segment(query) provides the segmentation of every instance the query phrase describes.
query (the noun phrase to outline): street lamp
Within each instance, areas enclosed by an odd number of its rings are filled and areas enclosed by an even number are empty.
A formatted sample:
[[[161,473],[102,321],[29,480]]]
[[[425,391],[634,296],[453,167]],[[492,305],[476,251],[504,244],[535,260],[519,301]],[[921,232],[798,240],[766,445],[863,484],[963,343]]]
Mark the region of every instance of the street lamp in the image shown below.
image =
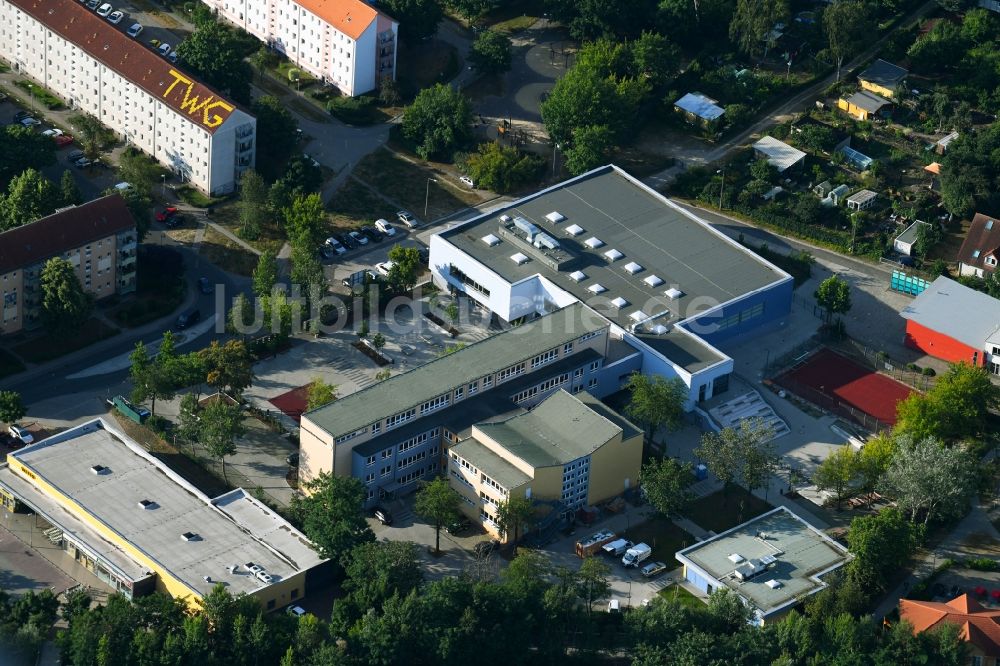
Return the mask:
[[[165,198],[165,182],[166,174],[161,174],[161,196]]]
[[[30,102],[31,110],[33,116],[35,112],[33,98],[33,85],[29,83],[27,86],[29,90]]]
[[[423,217],[426,224],[427,218],[429,198],[429,186],[431,182],[438,182],[437,179],[431,178],[427,178],[425,193],[425,202],[424,213]]]
[[[553,178],[556,174],[556,163],[557,151],[561,146],[557,143],[553,143],[553,159],[552,168]]]
[[[715,174],[721,174],[721,179],[719,201],[719,209],[722,210],[723,208],[723,196],[725,181],[725,168],[719,170],[717,170]]]

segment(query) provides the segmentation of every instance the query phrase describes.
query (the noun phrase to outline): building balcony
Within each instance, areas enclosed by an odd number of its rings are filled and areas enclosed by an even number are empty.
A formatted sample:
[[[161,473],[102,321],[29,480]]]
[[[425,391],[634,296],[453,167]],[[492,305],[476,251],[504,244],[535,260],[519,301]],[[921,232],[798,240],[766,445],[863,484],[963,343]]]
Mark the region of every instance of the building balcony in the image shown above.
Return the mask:
[[[123,262],[119,263],[117,270],[119,274],[124,275],[133,275],[136,271],[136,263],[134,258],[127,263]]]

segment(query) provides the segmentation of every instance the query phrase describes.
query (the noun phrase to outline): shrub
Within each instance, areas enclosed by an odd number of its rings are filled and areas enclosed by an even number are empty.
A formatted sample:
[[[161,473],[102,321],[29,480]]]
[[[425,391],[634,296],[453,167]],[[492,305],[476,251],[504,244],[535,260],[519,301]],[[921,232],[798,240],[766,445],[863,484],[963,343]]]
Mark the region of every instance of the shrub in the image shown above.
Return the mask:
[[[966,566],[971,569],[982,571],[996,571],[1000,570],[1000,564],[995,560],[988,558],[973,558],[966,561]]]
[[[357,97],[338,97],[330,100],[327,104],[327,109],[330,114],[345,123],[358,125],[367,124],[372,124],[378,120],[378,114],[375,98],[366,96]]]

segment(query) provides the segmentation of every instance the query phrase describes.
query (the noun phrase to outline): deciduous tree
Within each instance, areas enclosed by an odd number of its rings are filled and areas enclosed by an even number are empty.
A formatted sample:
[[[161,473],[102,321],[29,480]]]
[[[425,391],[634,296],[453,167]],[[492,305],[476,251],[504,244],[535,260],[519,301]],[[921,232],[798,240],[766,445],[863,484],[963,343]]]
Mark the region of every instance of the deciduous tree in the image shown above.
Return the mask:
[[[115,134],[94,117],[87,114],[70,115],[69,121],[74,131],[75,139],[87,157],[92,160],[97,159],[102,151],[113,143],[115,139]]]
[[[572,144],[565,149],[566,167],[569,172],[574,175],[579,175],[607,163],[615,142],[614,136],[610,128],[606,125],[585,125],[574,130]]]
[[[925,525],[935,520],[946,520],[959,517],[968,509],[969,499],[976,490],[976,461],[970,453],[958,447],[946,448],[940,441],[930,438],[916,441],[907,436],[901,436],[898,441],[898,448],[884,478],[883,489],[886,494],[895,499],[900,510],[909,514],[910,520],[914,523],[922,514]]]
[[[250,65],[245,59],[253,50],[252,44],[240,36],[235,29],[213,20],[196,26],[196,30],[177,46],[176,52],[186,67],[212,86],[229,95],[236,102],[247,104],[251,103],[250,86],[253,76]]]
[[[521,535],[521,530],[533,520],[534,514],[534,504],[529,498],[522,496],[511,496],[497,505],[496,522],[502,538],[509,538],[513,546],[513,552],[517,552],[517,544]]]
[[[668,517],[681,514],[693,497],[690,487],[694,479],[691,463],[682,463],[672,458],[657,459],[652,458],[642,466],[639,479],[645,496],[653,507],[664,516]]]
[[[15,423],[25,416],[26,410],[20,393],[8,390],[6,391],[0,391],[0,422],[11,424]]]
[[[226,457],[236,453],[235,440],[246,434],[246,428],[243,422],[243,414],[240,405],[230,405],[226,400],[219,398],[212,402],[202,410],[201,417],[200,440],[212,457],[218,458],[221,464],[224,479],[228,482],[226,467]]]
[[[897,405],[897,419],[896,432],[908,435],[915,439],[936,438],[951,442],[984,432],[988,411],[1000,405],[1000,388],[992,383],[986,370],[966,363],[957,363],[951,365],[926,394],[914,393]]]
[[[469,100],[460,92],[449,85],[437,84],[424,89],[417,95],[412,104],[405,109],[402,121],[402,135],[414,144],[416,152],[424,159],[447,158],[471,138],[472,112]]]
[[[375,537],[364,518],[362,511],[365,498],[365,488],[358,479],[350,477],[336,477],[322,471],[318,476],[304,484],[305,495],[293,496],[291,510],[300,522],[306,535],[318,548],[321,554],[337,563],[358,544],[374,541]]]
[[[734,13],[730,22],[729,31],[730,37],[745,54],[755,56],[768,47],[767,38],[776,23],[786,18],[788,14],[788,8],[786,0],[737,0]]]
[[[400,22],[400,37],[412,47],[435,34],[443,13],[438,0],[384,0],[380,4],[381,9]]]
[[[257,266],[255,268],[252,275],[252,284],[254,293],[259,297],[270,296],[277,282],[278,275],[278,271],[276,254],[271,250],[265,249],[258,258]]]
[[[469,155],[466,161],[467,170],[477,187],[499,193],[507,193],[537,179],[545,165],[543,160],[538,156],[523,152],[514,147],[505,146],[498,142],[484,142],[479,145],[476,152]]]
[[[55,163],[55,145],[51,138],[17,123],[3,127],[0,131],[0,188],[5,188],[12,178],[27,169],[39,170]]]
[[[269,181],[275,179],[280,173],[280,167],[299,144],[298,137],[298,124],[285,105],[276,97],[269,95],[264,95],[256,99],[252,107],[253,114],[257,120],[256,139],[256,160],[257,168]]]
[[[473,43],[469,55],[469,61],[474,69],[483,74],[500,74],[511,70],[511,41],[506,35],[492,30],[485,30],[479,34]]]
[[[849,549],[855,558],[847,566],[848,576],[863,588],[882,591],[897,572],[905,567],[916,546],[915,529],[896,508],[888,507],[871,516],[863,516],[852,519],[847,538]]]
[[[89,318],[92,307],[92,297],[85,293],[74,268],[70,262],[60,257],[54,257],[47,261],[42,270],[40,282],[42,298],[42,317],[48,329],[57,335],[64,336],[74,333]]]
[[[253,377],[253,359],[245,343],[241,340],[228,340],[223,345],[214,339],[208,346],[199,352],[205,373],[205,381],[217,389],[234,397],[239,397],[245,389],[252,385]]]
[[[843,0],[826,6],[823,12],[823,30],[827,40],[828,47],[837,64],[837,80],[840,80],[841,67],[844,59],[860,51],[867,43],[867,39],[873,29],[870,10],[866,3],[859,0]]]
[[[251,240],[259,238],[261,231],[268,223],[269,218],[268,203],[268,188],[262,177],[253,169],[243,172],[239,186],[240,196],[239,211],[240,233],[243,238]]]
[[[609,594],[611,587],[608,578],[611,572],[611,567],[599,557],[585,557],[576,577],[578,588],[578,594],[586,601],[588,616],[592,615],[594,601],[604,598]]]
[[[397,292],[406,292],[412,289],[415,285],[420,272],[421,263],[419,249],[412,247],[405,247],[397,244],[392,247],[388,254],[388,259],[393,263],[386,280],[391,289]]]
[[[851,445],[847,444],[832,453],[819,465],[813,476],[813,480],[817,487],[823,490],[830,490],[834,493],[838,511],[841,507],[842,501],[848,488],[857,475],[858,471],[858,457]]]
[[[71,171],[66,169],[62,175],[60,181],[60,190],[63,205],[67,206],[78,205],[82,202],[82,196]]]
[[[335,401],[338,396],[338,386],[325,382],[322,378],[317,376],[309,384],[307,395],[307,411],[313,410]]]
[[[851,302],[850,287],[848,283],[837,275],[833,275],[822,281],[814,294],[819,307],[825,311],[827,325],[831,322],[834,314],[843,314],[851,310]]]
[[[28,168],[9,181],[7,195],[0,195],[0,231],[6,231],[35,221],[54,212],[62,203],[61,191],[36,169]]]
[[[665,427],[670,430],[679,426],[684,414],[684,405],[687,399],[687,388],[680,379],[666,380],[658,375],[647,375],[636,372],[631,375],[624,386],[630,393],[629,402],[625,409],[626,414],[643,425],[646,430],[646,440],[651,441],[659,429]]]
[[[435,528],[435,552],[440,554],[440,534],[441,528],[458,519],[460,497],[450,486],[446,478],[437,477],[425,484],[417,493],[415,499],[415,511],[417,515],[429,521]]]

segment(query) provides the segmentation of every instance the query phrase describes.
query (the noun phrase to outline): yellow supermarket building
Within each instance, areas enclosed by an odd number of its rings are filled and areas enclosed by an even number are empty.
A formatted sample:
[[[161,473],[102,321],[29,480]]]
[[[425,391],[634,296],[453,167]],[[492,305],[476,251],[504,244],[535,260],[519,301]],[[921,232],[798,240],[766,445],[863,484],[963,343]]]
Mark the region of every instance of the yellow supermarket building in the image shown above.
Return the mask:
[[[0,468],[0,500],[8,510],[30,510],[50,524],[44,535],[113,588],[129,598],[159,591],[184,599],[194,608],[220,582],[233,596],[242,593],[255,597],[267,611],[283,607],[306,595],[307,586],[325,571],[324,561],[307,539],[281,517],[240,488],[210,499],[105,420],[97,418],[9,454]]]

